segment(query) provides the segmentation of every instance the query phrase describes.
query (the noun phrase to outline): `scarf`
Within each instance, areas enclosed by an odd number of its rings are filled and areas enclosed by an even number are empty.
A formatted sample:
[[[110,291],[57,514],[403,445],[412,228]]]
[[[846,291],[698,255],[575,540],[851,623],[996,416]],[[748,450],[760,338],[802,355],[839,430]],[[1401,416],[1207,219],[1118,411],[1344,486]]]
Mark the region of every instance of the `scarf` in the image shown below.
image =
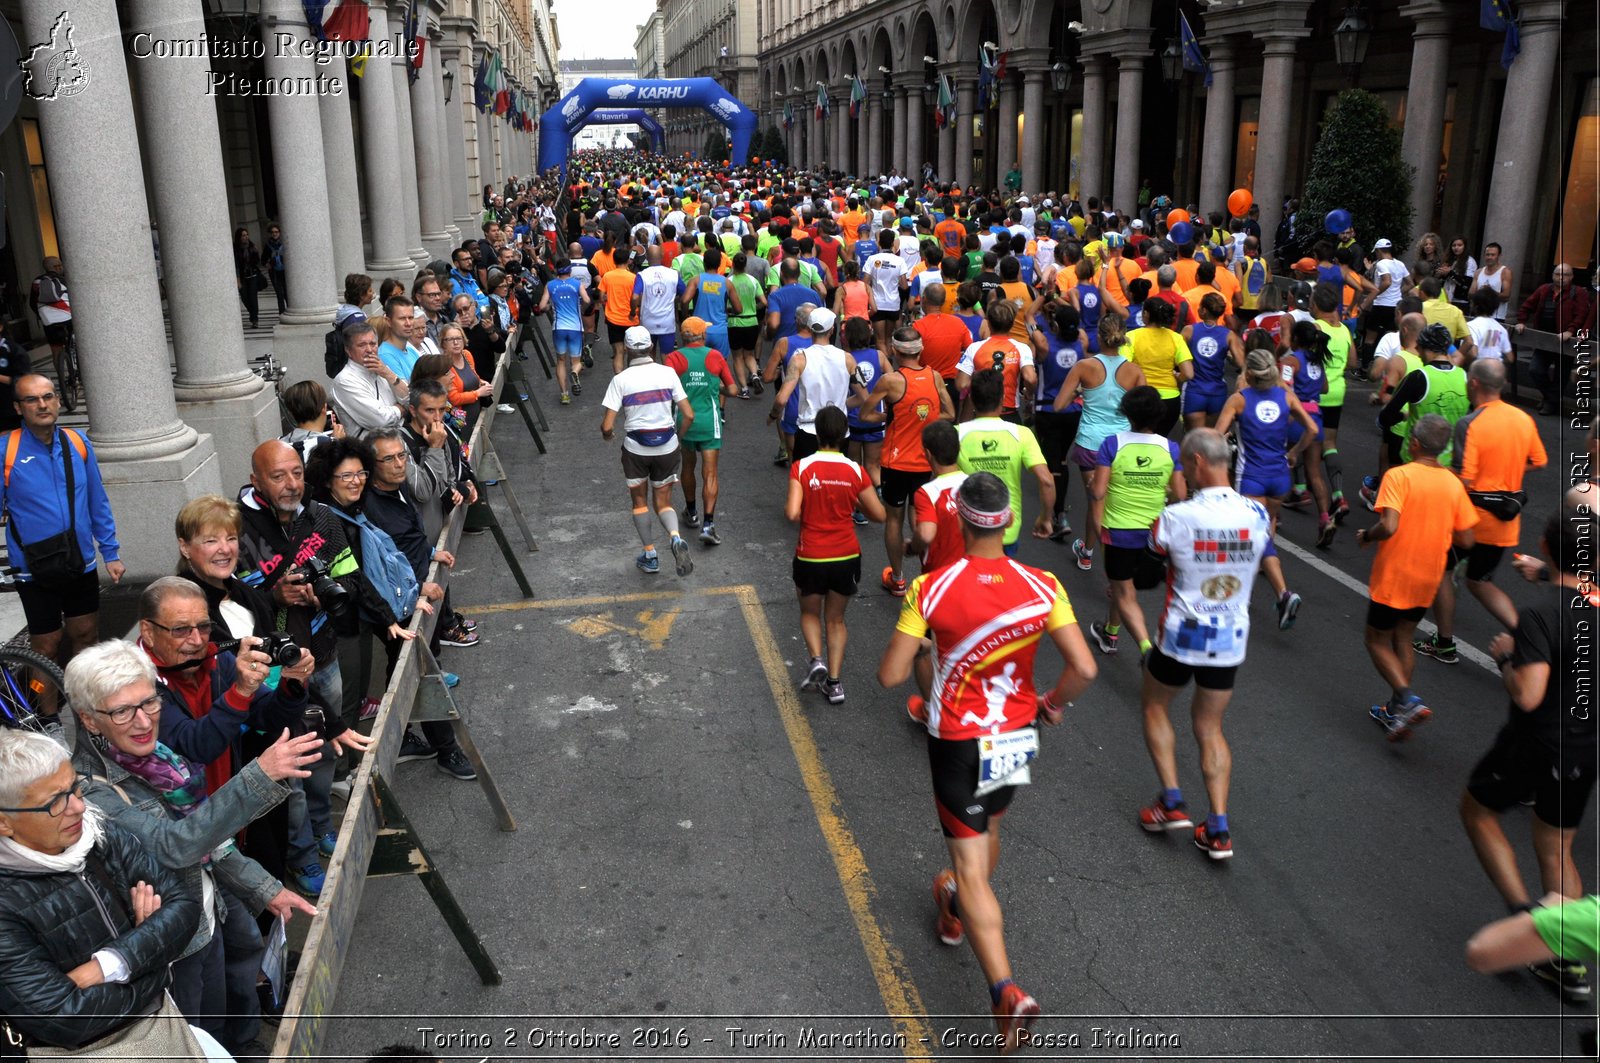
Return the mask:
[[[63,873],[81,874],[85,868],[87,855],[103,837],[103,814],[94,805],[86,805],[82,821],[83,828],[78,840],[58,855],[45,854],[21,845],[9,837],[0,837],[0,869],[19,872],[56,874]]]
[[[206,778],[203,770],[158,741],[152,753],[146,756],[134,756],[123,751],[108,742],[102,748],[108,758],[158,791],[168,806],[180,819],[189,816],[207,797]]]

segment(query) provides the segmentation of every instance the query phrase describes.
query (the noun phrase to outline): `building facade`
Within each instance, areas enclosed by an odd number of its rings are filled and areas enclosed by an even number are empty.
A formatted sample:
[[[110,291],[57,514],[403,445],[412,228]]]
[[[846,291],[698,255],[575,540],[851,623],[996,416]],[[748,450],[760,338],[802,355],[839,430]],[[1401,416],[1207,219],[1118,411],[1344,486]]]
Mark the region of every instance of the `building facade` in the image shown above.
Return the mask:
[[[753,106],[756,99],[759,42],[757,18],[758,0],[659,0],[658,11],[664,26],[665,76],[671,78],[712,77],[736,97]],[[725,128],[715,119],[699,111],[675,110],[658,115],[666,131],[668,152],[701,152],[707,133]]]
[[[637,71],[635,59],[631,57],[618,58],[567,60],[561,62],[558,98],[565,95],[586,78],[627,79],[642,76]],[[603,148],[627,148],[634,146],[634,137],[642,132],[639,126],[632,124],[603,125],[593,124],[583,127],[572,139],[572,150]]]
[[[281,432],[276,393],[251,371],[250,357],[270,350],[294,378],[323,378],[322,349],[348,272],[410,281],[419,267],[477,233],[483,186],[533,171],[536,136],[474,106],[473,77],[486,53],[500,54],[507,74],[540,103],[555,99],[557,31],[547,0],[370,0],[365,11],[371,54],[352,63],[353,42],[318,43],[300,0],[251,0],[241,6],[177,0],[63,6],[58,0],[21,0],[0,5],[27,58],[26,97],[0,140],[8,238],[0,256],[0,295],[13,339],[30,346],[40,334],[27,305],[27,288],[47,255],[63,259],[81,358],[89,424],[132,578],[149,578],[171,571],[171,518],[185,500],[208,491],[232,495],[247,479],[252,448]],[[272,289],[260,292],[260,328],[245,328],[235,276],[234,231],[243,228],[260,249],[270,224],[283,229],[286,305],[280,314]],[[418,20],[411,43],[404,26],[413,10]]]
[[[636,75],[641,78],[665,78],[665,50],[664,27],[661,9],[666,0],[657,0],[657,4],[644,23],[638,26],[635,43]]]
[[[1473,249],[1497,240],[1524,291],[1543,280],[1557,259],[1591,272],[1595,259],[1600,110],[1595,19],[1560,0],[1526,0],[1516,5],[1522,49],[1508,69],[1501,69],[1503,35],[1479,27],[1480,5],[1439,0],[1374,0],[1355,9],[1366,25],[1359,61],[1344,67],[1337,54],[1349,7],[1341,0],[967,0],[756,0],[760,54],[755,96],[763,128],[781,127],[786,103],[795,118],[785,137],[791,161],[861,174],[933,172],[942,180],[995,189],[1014,165],[1027,191],[1097,196],[1132,212],[1141,186],[1220,211],[1231,188],[1251,188],[1270,245],[1285,204],[1304,180],[1324,108],[1353,81],[1383,97],[1404,137],[1404,155],[1420,175],[1413,192],[1416,231],[1464,236]],[[1210,85],[1182,66],[1179,12],[1186,14],[1210,66]],[[989,107],[979,105],[984,47],[1005,60]],[[868,93],[859,119],[848,117],[849,78],[862,78]],[[936,120],[943,86],[948,86],[957,114],[949,125]],[[828,118],[817,117],[818,82],[831,99]]]

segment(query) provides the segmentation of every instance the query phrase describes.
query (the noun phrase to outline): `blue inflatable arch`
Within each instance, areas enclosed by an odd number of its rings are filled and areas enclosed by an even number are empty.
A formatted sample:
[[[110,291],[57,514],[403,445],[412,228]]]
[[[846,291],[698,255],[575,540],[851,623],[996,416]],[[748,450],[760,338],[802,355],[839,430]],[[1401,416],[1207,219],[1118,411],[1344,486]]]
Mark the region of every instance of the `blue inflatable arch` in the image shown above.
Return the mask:
[[[719,120],[731,132],[732,160],[746,160],[757,123],[756,115],[710,78],[662,79],[615,79],[585,78],[541,117],[539,167],[541,171],[559,167],[564,180],[573,134],[591,121],[594,112],[628,108],[700,108]]]
[[[578,129],[591,125],[609,125],[636,124],[650,136],[653,149],[658,154],[663,153],[665,146],[665,139],[663,127],[650,115],[642,109],[625,109],[605,108],[592,111]]]

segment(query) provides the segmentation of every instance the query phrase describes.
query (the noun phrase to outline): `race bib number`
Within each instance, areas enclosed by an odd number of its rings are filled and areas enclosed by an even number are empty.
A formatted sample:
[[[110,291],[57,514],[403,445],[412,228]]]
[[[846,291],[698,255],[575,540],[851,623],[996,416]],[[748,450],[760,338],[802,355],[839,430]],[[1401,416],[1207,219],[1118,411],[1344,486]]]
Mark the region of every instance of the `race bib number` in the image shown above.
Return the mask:
[[[1032,727],[997,735],[983,735],[978,740],[979,762],[975,796],[983,796],[1002,787],[1024,785],[1031,783],[1030,766],[1039,749],[1038,731]]]

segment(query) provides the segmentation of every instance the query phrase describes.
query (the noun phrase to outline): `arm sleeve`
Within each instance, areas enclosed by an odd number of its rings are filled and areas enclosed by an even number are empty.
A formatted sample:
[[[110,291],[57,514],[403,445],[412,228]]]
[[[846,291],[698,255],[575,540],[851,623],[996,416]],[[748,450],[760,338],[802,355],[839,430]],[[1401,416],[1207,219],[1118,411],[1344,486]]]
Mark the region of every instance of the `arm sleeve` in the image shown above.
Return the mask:
[[[1420,370],[1413,370],[1404,378],[1391,397],[1389,402],[1380,413],[1378,418],[1380,425],[1386,428],[1393,427],[1405,419],[1405,406],[1426,396],[1426,377]]]

